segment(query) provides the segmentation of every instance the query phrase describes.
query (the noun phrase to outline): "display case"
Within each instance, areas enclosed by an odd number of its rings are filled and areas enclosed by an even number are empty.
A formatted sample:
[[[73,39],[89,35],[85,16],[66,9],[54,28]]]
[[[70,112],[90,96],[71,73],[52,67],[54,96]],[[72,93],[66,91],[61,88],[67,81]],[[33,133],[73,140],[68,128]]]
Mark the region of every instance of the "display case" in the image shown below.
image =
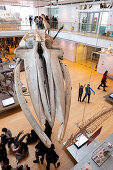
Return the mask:
[[[113,152],[113,147],[111,143],[107,142],[109,143],[105,142],[97,148],[93,153],[92,156],[92,160],[100,167],[111,155],[112,150]]]

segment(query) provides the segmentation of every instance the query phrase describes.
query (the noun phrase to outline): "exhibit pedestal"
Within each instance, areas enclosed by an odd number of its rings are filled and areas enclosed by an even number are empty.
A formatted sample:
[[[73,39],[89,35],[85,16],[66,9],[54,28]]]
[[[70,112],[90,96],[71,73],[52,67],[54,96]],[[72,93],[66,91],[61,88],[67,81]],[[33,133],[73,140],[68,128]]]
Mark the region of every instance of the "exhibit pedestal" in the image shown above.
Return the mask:
[[[91,152],[90,152],[82,159],[81,160],[79,163],[74,166],[71,170],[78,170],[82,169],[82,166],[83,168],[85,164],[89,163],[92,169],[93,170],[113,170],[113,134],[112,134],[104,141],[102,142],[104,143],[99,143],[95,149],[92,148]],[[107,156],[108,158],[100,165],[102,166],[97,165],[92,158],[94,155],[94,154],[97,150],[99,148],[103,146],[106,146],[103,144],[107,144],[105,145],[111,150],[110,153],[111,154]],[[86,151],[87,153],[87,149],[86,147]],[[90,146],[92,143],[89,145]]]

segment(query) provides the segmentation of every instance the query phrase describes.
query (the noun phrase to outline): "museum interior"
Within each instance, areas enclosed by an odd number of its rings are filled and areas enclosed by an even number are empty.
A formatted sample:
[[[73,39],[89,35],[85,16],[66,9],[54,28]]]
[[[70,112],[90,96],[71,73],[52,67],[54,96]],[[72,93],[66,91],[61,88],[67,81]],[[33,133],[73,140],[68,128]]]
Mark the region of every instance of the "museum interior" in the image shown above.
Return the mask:
[[[0,170],[52,170],[56,169],[61,170],[113,170],[113,0],[11,0],[0,0]]]

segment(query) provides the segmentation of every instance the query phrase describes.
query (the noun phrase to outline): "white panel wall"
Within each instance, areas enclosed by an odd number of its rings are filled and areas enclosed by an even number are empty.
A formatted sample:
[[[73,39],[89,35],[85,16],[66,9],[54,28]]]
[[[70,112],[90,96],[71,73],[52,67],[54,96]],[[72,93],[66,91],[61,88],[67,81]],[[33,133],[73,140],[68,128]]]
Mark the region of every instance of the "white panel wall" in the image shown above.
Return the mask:
[[[40,7],[42,8],[36,8],[34,9],[35,13],[35,16],[39,16],[37,15],[41,16],[41,14],[49,15],[48,14],[48,8]]]
[[[29,7],[15,6],[11,6],[7,5],[6,8],[6,10],[12,13],[20,13],[20,19],[21,17],[23,21],[26,20],[26,17],[29,22],[29,15],[36,16],[38,16],[38,14],[41,15],[42,13],[46,15],[48,14],[48,12],[47,8],[39,8]]]
[[[6,10],[12,13],[20,13],[20,19],[21,17],[24,21],[26,17],[28,19],[29,19],[29,15],[33,15],[34,17],[34,7],[28,7],[14,6],[8,6],[7,4],[6,9]]]
[[[79,13],[80,5],[68,5],[66,6],[67,5],[59,7],[59,14],[58,21],[61,26],[63,24],[65,29],[69,29],[73,26],[75,31],[78,31],[78,28],[79,24],[78,26],[79,20]]]
[[[107,25],[110,25],[108,26],[107,26],[106,31],[113,31],[113,6],[109,13]]]
[[[75,52],[75,43],[76,42],[67,40],[56,38],[58,39],[56,39],[61,49],[62,47],[64,54],[63,56],[64,58],[73,62],[76,60],[74,60]]]
[[[59,22],[78,22],[79,20],[78,9],[79,11],[80,7],[79,5],[67,5],[59,7],[59,19],[58,17]]]
[[[104,74],[104,73],[107,69],[109,73],[113,74],[113,56],[105,54],[100,54],[99,62],[98,63],[97,72],[102,73],[100,74]]]

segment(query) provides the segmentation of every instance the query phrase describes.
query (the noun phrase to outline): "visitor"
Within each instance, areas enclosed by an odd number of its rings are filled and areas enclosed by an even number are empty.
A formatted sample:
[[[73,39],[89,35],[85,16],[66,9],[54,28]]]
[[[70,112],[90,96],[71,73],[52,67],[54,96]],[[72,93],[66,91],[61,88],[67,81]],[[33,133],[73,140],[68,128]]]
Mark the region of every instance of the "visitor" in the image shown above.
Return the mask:
[[[46,135],[47,135],[50,140],[51,140],[52,129],[47,120],[46,119],[45,126],[45,130],[44,131]]]
[[[20,131],[17,136],[14,137],[14,143],[17,148],[19,145],[24,139],[27,135],[28,134],[23,135],[19,140],[20,135],[24,132],[22,131]]]
[[[54,150],[55,148],[54,143],[53,145],[52,143],[51,148],[49,148],[47,154],[46,155],[46,159],[47,163],[46,170],[50,170],[50,165],[51,163],[54,164],[54,165],[56,169],[59,165],[60,167],[60,162],[59,162],[57,163],[57,160],[58,162],[59,157]],[[56,166],[56,164],[56,163],[58,164]]]
[[[15,147],[14,141],[14,138],[10,138],[8,142],[8,147],[10,151],[10,155],[11,153],[15,153],[18,149],[16,145]]]
[[[33,129],[30,131],[32,132],[27,134],[26,143],[29,144],[36,142],[37,142],[37,141],[39,138],[35,131]]]
[[[42,28],[44,28],[43,20],[41,16],[39,16],[39,21],[38,28],[44,29]]]
[[[85,87],[85,91],[86,91],[85,95],[82,101],[82,103],[87,96],[88,96],[88,104],[90,100],[91,90],[95,95],[95,93],[90,86],[90,84],[87,84],[87,87]]]
[[[8,141],[12,136],[12,134],[10,130],[6,128],[2,128],[2,132],[3,132],[5,133],[1,135],[1,142],[3,143],[7,143]]]
[[[35,154],[36,160],[33,161],[33,163],[39,163],[39,157],[42,157],[40,158],[41,164],[43,164],[44,158],[44,156],[47,152],[48,148],[44,145],[42,141],[41,141],[35,146],[36,150]]]
[[[39,25],[39,20],[38,16],[35,16],[34,21],[37,28]]]
[[[2,170],[12,170],[13,169],[11,165],[9,165],[9,160],[10,159],[6,158],[1,162],[1,166]]]
[[[48,16],[47,15],[45,17],[47,22],[48,22],[49,25],[50,23],[50,21]]]
[[[102,87],[103,87],[103,91],[107,91],[105,89],[106,86],[107,88],[106,83],[106,81],[108,72],[107,69],[103,75],[101,82],[101,83],[97,89],[101,89],[99,88]],[[102,86],[102,85],[103,85],[104,86]]]
[[[80,100],[81,103],[82,93],[83,95],[83,90],[85,85],[83,86],[82,84],[81,86],[79,82],[79,91],[78,98],[78,102]]]
[[[5,161],[7,158],[7,151],[5,145],[6,144],[0,143],[0,162]]]
[[[57,29],[58,29],[58,21],[56,17],[54,19],[54,28]]]
[[[16,150],[14,149],[18,148],[19,145],[24,139],[27,135],[28,134],[23,135],[19,140],[20,135],[24,132],[22,131],[20,131],[17,136],[10,138],[8,142],[8,146],[11,151],[15,152]]]
[[[27,144],[23,142],[19,143],[18,149],[15,154],[16,156],[16,162],[19,163],[20,161],[21,160],[26,157],[27,157],[29,153]]]
[[[29,18],[30,26],[32,26],[32,17],[30,15]]]
[[[15,169],[16,170],[30,170],[30,167],[26,164],[22,165],[18,165]]]

